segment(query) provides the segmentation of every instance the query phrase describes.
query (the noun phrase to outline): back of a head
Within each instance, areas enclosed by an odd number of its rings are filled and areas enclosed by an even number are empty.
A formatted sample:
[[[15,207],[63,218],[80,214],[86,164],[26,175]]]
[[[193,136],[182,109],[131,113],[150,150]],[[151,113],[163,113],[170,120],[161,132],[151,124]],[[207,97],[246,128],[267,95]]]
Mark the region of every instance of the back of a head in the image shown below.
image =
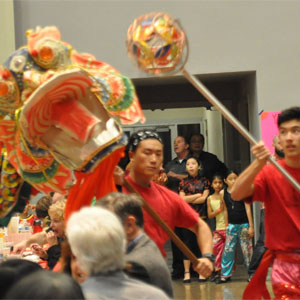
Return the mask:
[[[125,262],[124,256],[126,243],[124,230],[120,221],[116,215],[106,209],[98,207],[84,207],[78,212],[73,213],[67,223],[66,232],[71,249],[73,253],[77,258],[83,271],[88,274],[105,273],[112,271],[120,270],[124,268]]]
[[[300,121],[300,108],[299,106],[297,107],[292,107],[282,111],[278,116],[278,119],[277,122],[279,128],[281,124],[285,122],[293,120],[297,120]]]
[[[102,207],[114,212],[121,220],[123,224],[127,218],[131,215],[135,217],[137,226],[143,228],[144,221],[143,217],[142,206],[142,202],[139,196],[135,194],[126,194],[114,192],[105,196],[96,202],[96,206]]]
[[[36,214],[39,219],[40,219],[44,218],[48,216],[48,210],[52,203],[52,198],[50,196],[44,195],[46,196],[42,196],[38,201],[36,205]]]
[[[49,271],[43,270],[31,274],[25,277],[14,284],[7,293],[5,297],[8,299],[85,299],[80,286],[75,280],[68,275],[61,273],[56,273]]]
[[[2,262],[0,265],[0,299],[3,299],[6,293],[17,281],[30,274],[41,270],[41,267],[37,264],[33,262],[27,260],[19,259],[12,259]]]

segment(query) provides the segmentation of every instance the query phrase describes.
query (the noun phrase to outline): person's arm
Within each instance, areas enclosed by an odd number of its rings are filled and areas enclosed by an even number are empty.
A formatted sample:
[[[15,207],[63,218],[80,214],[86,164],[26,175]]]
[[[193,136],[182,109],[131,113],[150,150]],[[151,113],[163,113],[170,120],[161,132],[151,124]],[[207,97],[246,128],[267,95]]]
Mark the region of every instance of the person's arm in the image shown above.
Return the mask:
[[[247,203],[244,203],[245,205],[246,212],[249,224],[249,227],[248,232],[249,238],[252,238],[254,235],[254,231],[253,220],[252,216],[251,205]]]
[[[46,239],[47,234],[44,230],[43,232],[39,232],[34,234],[28,239],[21,242],[15,245],[14,244],[13,252],[19,254],[17,253],[21,253],[28,247],[32,244],[36,244],[41,245],[41,246],[47,242],[47,237]]]
[[[181,191],[180,191],[179,195],[188,203],[194,203],[195,199],[196,200],[202,196],[203,195],[199,193],[191,195],[185,195],[185,192]]]
[[[207,202],[207,210],[208,218],[214,218],[216,216],[215,211],[214,213],[211,207],[211,197],[208,197]]]
[[[117,166],[116,166],[114,170],[114,173],[113,173],[115,184],[121,186],[124,184],[124,179],[125,173],[121,167]]]
[[[196,234],[199,247],[201,251],[202,255],[208,254],[212,254],[213,252],[212,239],[212,235],[210,230],[207,224],[200,218],[199,217],[198,221],[193,227],[189,228],[192,231]],[[198,263],[197,265],[193,265],[194,270],[205,277],[207,277],[206,278],[210,276],[213,270],[213,263],[207,258],[203,257],[203,258],[198,259]]]
[[[209,194],[209,190],[208,189],[204,191],[202,195],[201,193],[200,196],[199,196],[193,201],[191,202],[194,204],[200,204],[204,203]],[[197,195],[199,195],[198,193]]]
[[[224,209],[224,214],[226,228],[228,225],[228,213],[226,205],[224,200],[221,201],[223,201]]]
[[[172,171],[169,171],[167,174],[168,177],[172,177],[178,179],[178,180],[182,180],[188,177],[188,175],[186,174],[178,174]]]
[[[252,147],[251,151],[256,158],[240,175],[235,182],[233,186],[231,191],[231,195],[232,199],[237,200],[241,200],[251,196],[254,192],[254,185],[253,183],[256,176],[262,169],[266,163],[270,153],[267,147],[261,141],[260,143]]]

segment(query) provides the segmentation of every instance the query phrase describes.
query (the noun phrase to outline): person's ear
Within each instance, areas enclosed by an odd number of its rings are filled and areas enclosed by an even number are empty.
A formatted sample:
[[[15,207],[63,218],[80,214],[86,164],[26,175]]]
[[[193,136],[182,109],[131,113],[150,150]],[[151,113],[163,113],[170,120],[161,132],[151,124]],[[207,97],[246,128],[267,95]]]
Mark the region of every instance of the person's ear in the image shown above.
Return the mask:
[[[131,216],[128,216],[124,222],[124,228],[127,235],[129,235],[135,232],[136,228],[136,218],[134,216],[130,215]]]

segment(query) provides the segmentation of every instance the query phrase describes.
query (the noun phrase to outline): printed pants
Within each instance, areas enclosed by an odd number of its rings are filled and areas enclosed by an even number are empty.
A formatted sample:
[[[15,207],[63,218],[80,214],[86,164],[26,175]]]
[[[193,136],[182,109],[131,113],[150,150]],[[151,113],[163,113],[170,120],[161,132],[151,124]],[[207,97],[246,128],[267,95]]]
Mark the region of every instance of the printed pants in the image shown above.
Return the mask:
[[[231,277],[235,260],[235,252],[238,240],[241,247],[245,265],[248,269],[252,254],[253,251],[252,238],[249,239],[248,233],[249,223],[244,224],[228,224],[226,232],[226,238],[225,245],[222,258],[221,269],[221,275],[224,277]]]
[[[224,230],[216,230],[213,234],[213,254],[214,254],[216,258],[215,263],[215,271],[220,271],[221,269],[221,264],[223,251],[225,243],[226,235],[226,231]]]

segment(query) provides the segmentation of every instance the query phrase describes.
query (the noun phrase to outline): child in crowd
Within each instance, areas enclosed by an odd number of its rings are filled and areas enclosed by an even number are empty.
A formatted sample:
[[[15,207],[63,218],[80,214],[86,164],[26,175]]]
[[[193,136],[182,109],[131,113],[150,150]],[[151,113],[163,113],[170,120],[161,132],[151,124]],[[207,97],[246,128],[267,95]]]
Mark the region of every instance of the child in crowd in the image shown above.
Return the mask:
[[[216,218],[216,229],[213,233],[213,253],[216,257],[215,264],[215,269],[211,278],[213,282],[220,276],[222,256],[225,243],[226,235],[226,229],[228,222],[228,218],[227,209],[223,197],[224,193],[223,188],[223,180],[222,176],[218,175],[214,175],[212,179],[212,183],[211,185],[214,193],[207,198],[207,210],[209,218]]]
[[[180,196],[196,210],[199,214],[201,218],[205,219],[207,215],[206,207],[205,203],[209,193],[210,184],[207,178],[202,176],[200,172],[201,166],[200,162],[194,157],[190,157],[186,162],[186,169],[188,173],[188,177],[182,180],[179,185],[179,192]],[[194,252],[196,256],[200,255],[198,246],[195,234],[191,231],[187,229],[182,229],[182,239],[185,244]],[[190,274],[190,260],[184,258],[184,283],[191,283]],[[207,280],[206,278],[199,276],[199,283]]]
[[[253,249],[252,242],[252,238],[254,234],[252,214],[250,205],[246,203],[232,200],[230,192],[238,176],[237,172],[233,171],[229,171],[226,177],[225,182],[227,186],[224,190],[224,199],[228,214],[228,224],[226,232],[226,238],[221,265],[221,277],[216,280],[216,284],[224,283],[231,280],[235,258],[235,252],[238,240],[240,242],[245,264],[248,269],[252,254]]]

